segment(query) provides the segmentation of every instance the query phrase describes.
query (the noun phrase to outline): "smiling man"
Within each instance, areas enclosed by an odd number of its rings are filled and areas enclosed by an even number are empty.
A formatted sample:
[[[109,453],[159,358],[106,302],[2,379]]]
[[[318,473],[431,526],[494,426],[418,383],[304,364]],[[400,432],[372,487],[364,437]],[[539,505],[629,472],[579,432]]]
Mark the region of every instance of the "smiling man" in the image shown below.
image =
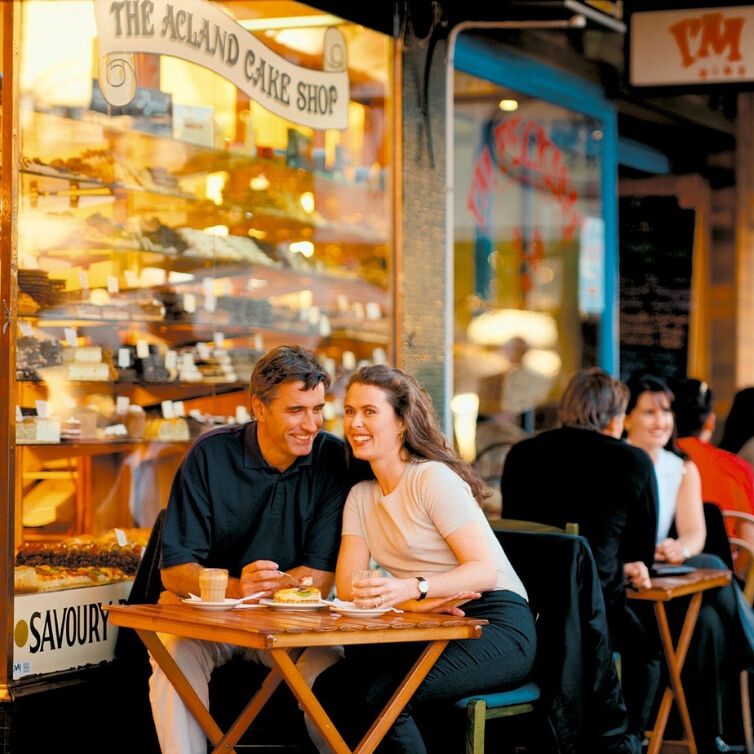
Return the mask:
[[[280,346],[263,355],[251,374],[249,393],[253,422],[222,427],[200,436],[186,455],[173,481],[163,531],[161,573],[166,592],[160,601],[199,593],[199,574],[209,566],[229,569],[228,598],[258,593],[268,597],[291,581],[280,572],[309,577],[324,596],[330,591],[339,546],[343,505],[354,479],[347,469],[343,441],[322,430],[325,395],[331,381],[315,353],[296,346]],[[206,753],[207,739],[155,661],[151,661],[150,698],[160,746],[165,754]],[[239,652],[251,660],[270,665],[265,652],[227,645],[161,635],[162,640],[202,700],[208,705],[208,685],[211,672]],[[338,658],[325,648],[305,651],[297,663],[311,685],[320,671]]]

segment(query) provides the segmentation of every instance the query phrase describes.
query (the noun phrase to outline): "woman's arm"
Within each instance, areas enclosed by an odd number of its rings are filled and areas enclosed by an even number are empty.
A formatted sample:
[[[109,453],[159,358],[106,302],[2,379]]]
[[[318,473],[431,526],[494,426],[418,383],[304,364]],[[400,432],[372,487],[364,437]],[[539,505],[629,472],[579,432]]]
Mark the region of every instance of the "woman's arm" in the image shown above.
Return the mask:
[[[678,535],[675,540],[667,539],[660,543],[657,548],[657,558],[672,563],[679,563],[691,556],[702,552],[706,539],[706,530],[701,489],[701,479],[697,466],[691,461],[684,461],[685,471],[677,495],[675,518],[676,529]]]

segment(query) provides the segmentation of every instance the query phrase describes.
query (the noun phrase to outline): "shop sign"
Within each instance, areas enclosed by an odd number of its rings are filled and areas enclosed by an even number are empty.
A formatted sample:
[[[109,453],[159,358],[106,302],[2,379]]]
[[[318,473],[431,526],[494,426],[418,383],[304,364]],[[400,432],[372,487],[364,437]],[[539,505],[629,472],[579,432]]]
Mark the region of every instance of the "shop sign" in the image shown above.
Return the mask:
[[[332,27],[324,30],[323,71],[296,65],[269,49],[221,9],[201,0],[94,0],[99,50],[99,84],[105,98],[111,105],[123,107],[134,98],[137,82],[132,53],[148,53],[178,57],[207,68],[224,77],[251,98],[275,114],[292,122],[316,129],[347,129],[349,89],[345,38],[339,29]]]
[[[630,24],[630,83],[635,86],[648,86],[734,83],[754,80],[754,5],[641,12],[632,13]]]
[[[14,598],[14,627],[13,680],[26,676],[66,670],[113,659],[118,627],[109,625],[103,605],[125,604],[132,586],[132,580],[99,586],[19,595]]]

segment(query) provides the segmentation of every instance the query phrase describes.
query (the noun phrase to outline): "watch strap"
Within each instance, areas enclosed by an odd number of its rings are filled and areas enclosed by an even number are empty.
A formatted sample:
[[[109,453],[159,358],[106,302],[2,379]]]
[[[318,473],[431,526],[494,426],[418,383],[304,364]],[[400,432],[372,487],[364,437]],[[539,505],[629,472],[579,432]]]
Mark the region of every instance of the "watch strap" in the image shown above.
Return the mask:
[[[428,590],[428,584],[425,578],[420,576],[416,576],[417,582],[418,582],[419,594],[417,601],[421,601],[427,596]]]

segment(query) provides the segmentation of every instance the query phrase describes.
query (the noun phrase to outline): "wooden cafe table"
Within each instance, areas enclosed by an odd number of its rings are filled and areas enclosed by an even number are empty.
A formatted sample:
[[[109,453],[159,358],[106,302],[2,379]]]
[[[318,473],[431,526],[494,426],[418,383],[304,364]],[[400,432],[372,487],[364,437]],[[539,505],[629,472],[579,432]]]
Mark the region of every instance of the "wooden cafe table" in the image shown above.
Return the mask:
[[[649,743],[648,754],[659,754],[662,745],[665,729],[674,699],[677,705],[686,739],[682,742],[691,754],[698,754],[681,679],[681,673],[701,605],[702,593],[709,589],[729,585],[732,573],[728,570],[698,569],[691,573],[674,576],[654,577],[650,588],[638,591],[626,590],[629,599],[652,600],[668,671],[670,685],[665,689],[653,729],[649,733]],[[669,600],[691,595],[676,646],[674,648],[664,605]]]
[[[298,612],[264,608],[231,609],[213,612],[179,604],[103,606],[112,624],[134,629],[165,673],[214,746],[214,752],[230,752],[282,681],[286,682],[302,707],[337,754],[347,754],[351,751],[300,674],[288,652],[305,647],[419,641],[428,644],[362,740],[353,751],[362,754],[373,752],[443,651],[450,640],[479,638],[486,620],[431,613],[405,613],[389,612],[378,617],[345,617],[324,609],[311,612]],[[226,733],[222,732],[159,639],[157,632],[266,650],[270,652],[274,665],[258,690]]]

